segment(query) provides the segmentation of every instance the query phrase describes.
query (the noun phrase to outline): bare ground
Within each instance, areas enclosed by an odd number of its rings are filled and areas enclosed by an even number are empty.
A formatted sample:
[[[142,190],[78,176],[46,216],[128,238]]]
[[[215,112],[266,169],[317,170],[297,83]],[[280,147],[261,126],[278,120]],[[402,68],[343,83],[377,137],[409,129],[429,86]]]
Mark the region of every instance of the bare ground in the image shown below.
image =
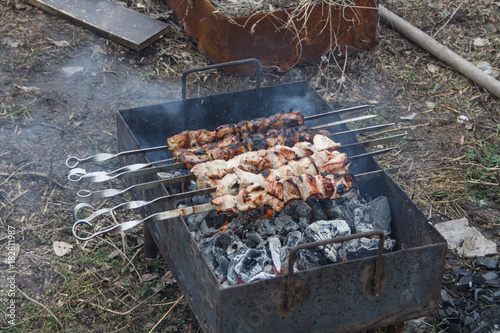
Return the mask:
[[[0,307],[0,327],[9,331],[149,331],[158,322],[157,331],[196,332],[199,327],[168,269],[161,259],[145,259],[141,257],[142,239],[140,228],[121,236],[116,234],[86,243],[76,242],[71,233],[72,210],[76,203],[75,189],[66,181],[67,169],[63,163],[69,155],[81,156],[117,151],[116,117],[117,110],[180,99],[180,73],[188,68],[206,65],[208,60],[198,52],[193,41],[182,31],[173,31],[143,52],[134,52],[21,2],[1,0],[0,5],[0,146],[0,241],[2,256],[0,283],[3,288]],[[348,59],[345,65],[328,58],[319,66],[301,66],[284,73],[267,73],[263,79],[264,86],[307,79],[333,107],[371,102],[377,104],[380,122],[390,121],[409,132],[409,138],[401,142],[397,151],[378,160],[384,166],[403,166],[394,178],[429,218],[432,223],[465,216],[489,238],[500,244],[499,140],[500,125],[498,100],[476,85],[385,26],[381,25],[376,48]],[[384,5],[429,34],[470,61],[485,60],[497,71],[500,65],[500,11],[498,1],[465,1],[455,14],[462,1],[413,1],[391,0]],[[211,94],[250,86],[248,79],[230,77],[218,71],[192,76],[190,80],[191,94]],[[14,231],[17,256],[13,268],[6,264],[9,242],[9,229]],[[424,332],[447,330],[432,318],[426,318],[417,331]],[[71,252],[59,258],[53,251],[54,241],[64,241],[74,246]],[[446,268],[458,267],[474,269],[473,260],[459,260],[451,254]],[[16,315],[14,327],[8,321],[7,299],[15,299]],[[16,270],[14,298],[9,295],[8,271]],[[111,216],[101,222],[105,226],[132,216]],[[166,14],[164,5],[155,2],[153,9]],[[80,70],[71,76],[62,68],[73,68]],[[456,121],[461,114],[471,119],[464,123]],[[474,42],[478,37],[487,42],[481,46]],[[410,120],[400,117],[415,116]]]

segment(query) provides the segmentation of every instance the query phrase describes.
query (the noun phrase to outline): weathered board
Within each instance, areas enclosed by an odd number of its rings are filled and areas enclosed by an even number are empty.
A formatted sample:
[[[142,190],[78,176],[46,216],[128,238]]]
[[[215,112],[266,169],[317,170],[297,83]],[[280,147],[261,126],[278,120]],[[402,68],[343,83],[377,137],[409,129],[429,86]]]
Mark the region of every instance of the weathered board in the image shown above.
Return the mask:
[[[76,24],[86,28],[104,37],[137,51],[141,50],[148,46],[165,34],[169,28],[168,24],[151,18],[145,15],[127,8],[117,3],[107,0],[27,0],[27,2],[49,13],[68,20]]]

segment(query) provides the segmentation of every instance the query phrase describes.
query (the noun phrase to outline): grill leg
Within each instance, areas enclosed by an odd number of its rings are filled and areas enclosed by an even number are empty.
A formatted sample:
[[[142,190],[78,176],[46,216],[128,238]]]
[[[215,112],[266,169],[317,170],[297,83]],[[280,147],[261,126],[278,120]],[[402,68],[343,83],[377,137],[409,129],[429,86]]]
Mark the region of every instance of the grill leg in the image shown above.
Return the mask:
[[[158,252],[158,248],[155,243],[153,238],[146,224],[143,224],[144,240],[144,257],[147,258],[154,258],[157,256]]]

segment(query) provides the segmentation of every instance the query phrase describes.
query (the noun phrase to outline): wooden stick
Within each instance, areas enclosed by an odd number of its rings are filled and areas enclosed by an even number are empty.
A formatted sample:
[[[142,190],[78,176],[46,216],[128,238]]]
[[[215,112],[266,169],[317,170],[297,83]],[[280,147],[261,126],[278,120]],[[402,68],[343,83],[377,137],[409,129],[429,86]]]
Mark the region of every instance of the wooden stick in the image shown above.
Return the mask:
[[[379,4],[379,9],[380,21],[398,32],[442,61],[456,70],[485,89],[498,98],[500,98],[500,82],[482,71],[471,63],[449,49],[403,19],[387,9],[383,6]]]

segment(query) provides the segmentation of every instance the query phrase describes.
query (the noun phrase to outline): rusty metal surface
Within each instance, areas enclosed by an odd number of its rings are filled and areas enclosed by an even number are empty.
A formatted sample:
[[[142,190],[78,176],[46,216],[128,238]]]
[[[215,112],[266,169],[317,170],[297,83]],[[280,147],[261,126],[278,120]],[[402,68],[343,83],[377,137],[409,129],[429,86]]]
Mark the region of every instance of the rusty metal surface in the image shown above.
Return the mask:
[[[133,10],[127,8],[115,2],[106,0],[28,0],[27,2],[49,13],[60,17],[92,31],[97,34],[137,51],[142,50],[160,38],[170,29],[170,25]]]
[[[300,282],[302,300],[298,302],[290,313],[280,312],[280,304],[283,300],[282,291],[287,282],[285,276],[225,289],[221,291],[221,305],[223,309],[220,314],[223,322],[216,332],[357,332],[386,326],[432,313],[438,311],[441,265],[440,258],[444,248],[438,244],[384,255],[386,277],[379,296],[373,296],[364,289],[364,284],[367,277],[371,276],[370,269],[375,263],[375,257],[327,266],[298,273],[296,284]]]
[[[378,0],[355,0],[356,6],[344,8],[330,5],[320,1],[305,15],[309,19],[297,19],[292,21],[296,30],[281,28],[290,16],[294,8],[230,19],[216,10],[208,0],[165,0],[167,4],[175,13],[187,33],[198,42],[198,48],[204,52],[213,63],[218,63],[251,58],[256,58],[269,70],[285,71],[297,64],[308,63],[318,63],[322,55],[332,46],[337,48],[337,55],[342,55],[346,49],[349,53],[353,53],[368,49],[374,45],[378,23]],[[254,68],[247,65],[229,71],[233,73],[243,73]]]
[[[376,257],[367,258],[325,266],[294,274],[294,281],[287,281],[286,275],[232,287],[222,288],[189,233],[187,226],[181,218],[164,222],[154,222],[147,225],[162,255],[175,276],[204,332],[356,332],[390,325],[433,313],[438,310],[446,243],[402,190],[386,174],[376,178],[356,184],[364,195],[373,197],[384,195],[388,197],[393,218],[391,224],[393,237],[397,243],[396,252],[383,254],[382,281],[378,297],[371,292]],[[118,116],[118,124],[120,151],[157,146],[164,142],[167,137],[186,129],[206,128],[210,130],[221,124],[280,112],[277,108],[301,110],[306,115],[329,111],[327,104],[306,82],[295,83],[215,96],[204,97],[121,111]],[[143,155],[127,157],[126,164],[164,159],[166,152],[152,152]],[[355,173],[381,169],[372,157],[351,165]],[[282,306],[288,296],[286,286],[290,283],[294,286],[294,308]],[[146,200],[166,194],[164,189],[157,194],[153,191],[139,192]],[[160,205],[144,214],[171,208]],[[192,122],[178,118],[181,113]],[[357,149],[352,154],[363,153],[364,149]],[[338,130],[346,130],[345,124]],[[138,183],[149,179],[138,179]]]

